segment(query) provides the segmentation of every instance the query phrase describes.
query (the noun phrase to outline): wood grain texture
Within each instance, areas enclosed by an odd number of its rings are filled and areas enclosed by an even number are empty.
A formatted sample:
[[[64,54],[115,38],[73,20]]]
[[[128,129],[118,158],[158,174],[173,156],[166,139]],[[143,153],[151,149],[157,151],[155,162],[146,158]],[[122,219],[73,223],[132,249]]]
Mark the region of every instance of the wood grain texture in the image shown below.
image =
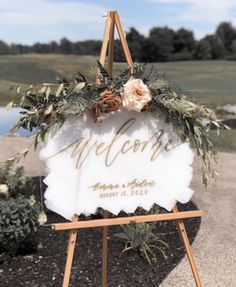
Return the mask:
[[[157,214],[145,215],[125,217],[111,218],[107,219],[85,220],[76,222],[64,223],[60,223],[52,224],[52,228],[57,231],[62,230],[74,229],[91,228],[107,226],[122,225],[122,224],[139,223],[159,221],[164,221],[182,219],[197,217],[201,217],[202,215],[202,211],[198,210],[193,210],[195,211],[186,211],[175,213],[169,213]]]
[[[195,281],[197,287],[202,287],[202,286],[198,271],[197,272],[197,267],[195,262],[193,254],[189,240],[186,230],[183,220],[184,219],[178,219],[180,220],[176,220],[176,225],[177,225],[180,237],[184,245],[187,255],[192,271]],[[176,205],[173,209],[173,213],[175,214],[179,214],[179,212],[177,207]]]
[[[67,256],[65,269],[63,281],[63,287],[68,287],[69,285],[71,270],[73,261],[74,251],[75,249],[76,241],[78,230],[70,230],[69,240],[68,245],[67,252]],[[76,214],[71,221],[75,223],[79,220],[79,218]]]

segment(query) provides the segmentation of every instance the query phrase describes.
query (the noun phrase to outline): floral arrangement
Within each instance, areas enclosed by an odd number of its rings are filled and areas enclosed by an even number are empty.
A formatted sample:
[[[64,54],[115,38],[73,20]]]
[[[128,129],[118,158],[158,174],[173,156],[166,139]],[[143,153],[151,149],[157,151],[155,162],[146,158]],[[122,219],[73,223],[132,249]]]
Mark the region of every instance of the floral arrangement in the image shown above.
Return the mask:
[[[135,65],[133,70],[126,68],[117,74],[114,78],[110,78],[108,72],[98,61],[99,75],[96,83],[89,83],[84,76],[80,72],[70,83],[67,79],[60,80],[55,84],[32,85],[26,89],[17,88],[17,91],[20,96],[20,101],[8,103],[8,107],[16,106],[22,108],[22,115],[12,130],[15,131],[22,127],[30,131],[36,128],[35,148],[40,141],[46,141],[49,131],[52,136],[60,129],[68,116],[74,115],[80,117],[86,112],[90,112],[93,117],[95,122],[106,120],[111,114],[116,112],[122,107],[129,111],[133,110],[137,112],[157,112],[162,113],[168,123],[172,123],[183,142],[189,141],[196,150],[202,162],[203,176],[204,183],[207,183],[208,175],[209,171],[213,176],[215,173],[211,163],[211,157],[215,158],[215,151],[212,143],[209,138],[208,133],[212,126],[218,130],[226,128],[216,117],[213,111],[202,105],[197,105],[187,100],[183,92],[166,79],[165,75],[158,72],[153,66],[143,65]]]

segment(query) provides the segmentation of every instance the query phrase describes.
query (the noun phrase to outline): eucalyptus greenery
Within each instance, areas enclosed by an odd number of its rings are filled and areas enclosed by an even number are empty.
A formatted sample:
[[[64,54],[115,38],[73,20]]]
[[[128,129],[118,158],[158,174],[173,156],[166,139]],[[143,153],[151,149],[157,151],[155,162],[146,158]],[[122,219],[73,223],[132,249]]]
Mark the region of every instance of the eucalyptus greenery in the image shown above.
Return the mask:
[[[20,100],[16,102],[12,102],[8,104],[8,108],[13,106],[22,108],[22,115],[12,130],[15,131],[20,128],[24,128],[30,131],[36,128],[35,149],[39,141],[46,141],[49,133],[53,135],[61,128],[68,116],[73,115],[80,117],[87,111],[92,111],[93,107],[99,102],[101,93],[107,90],[120,97],[125,83],[132,77],[141,79],[148,87],[152,96],[152,100],[148,104],[147,110],[151,112],[161,112],[164,116],[167,122],[173,124],[177,132],[180,136],[183,142],[189,141],[191,145],[196,151],[202,162],[203,180],[206,185],[209,173],[214,176],[215,172],[210,159],[215,159],[216,152],[210,139],[207,132],[213,127],[218,130],[228,128],[217,120],[215,114],[209,109],[202,105],[197,105],[187,100],[183,92],[175,87],[171,82],[166,79],[165,75],[159,72],[154,66],[142,65],[135,65],[133,71],[128,68],[123,69],[114,78],[110,78],[108,73],[104,67],[98,62],[98,67],[100,72],[96,83],[92,84],[87,82],[86,78],[80,73],[70,83],[67,79],[60,80],[55,84],[32,85],[25,89],[18,87],[17,92],[20,96]]]

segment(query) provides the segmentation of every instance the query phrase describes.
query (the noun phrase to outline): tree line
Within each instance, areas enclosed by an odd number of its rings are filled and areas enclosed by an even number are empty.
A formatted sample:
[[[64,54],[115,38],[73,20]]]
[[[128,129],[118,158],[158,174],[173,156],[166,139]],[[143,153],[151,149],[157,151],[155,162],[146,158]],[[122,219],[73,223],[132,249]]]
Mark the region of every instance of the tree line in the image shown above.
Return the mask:
[[[131,28],[126,35],[127,40],[134,60],[140,62],[151,62],[189,60],[227,59],[236,59],[236,28],[229,22],[223,22],[218,25],[214,34],[208,35],[199,40],[196,40],[192,31],[184,28],[174,30],[168,27],[154,27],[150,30],[149,35],[145,37],[134,28]],[[53,41],[49,43],[36,43],[32,45],[16,44],[8,44],[1,40],[0,41],[0,55],[14,54],[37,53],[45,54],[48,53],[73,54],[80,55],[99,55],[102,43],[100,40],[90,40],[74,42],[71,41],[66,38],[62,38],[59,42]],[[115,40],[115,61],[125,61],[120,42],[119,40]]]

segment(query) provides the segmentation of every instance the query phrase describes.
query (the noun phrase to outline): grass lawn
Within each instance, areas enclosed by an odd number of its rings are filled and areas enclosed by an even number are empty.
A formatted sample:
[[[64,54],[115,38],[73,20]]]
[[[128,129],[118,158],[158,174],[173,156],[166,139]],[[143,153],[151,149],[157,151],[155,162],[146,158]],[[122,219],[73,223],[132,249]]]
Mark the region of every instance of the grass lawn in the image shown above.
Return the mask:
[[[227,104],[236,104],[236,61],[186,61],[181,62],[155,63],[161,72],[165,72],[168,78],[184,89],[185,91],[190,93],[188,97],[195,102],[205,104],[212,108]],[[14,96],[9,92],[9,88],[12,84],[19,83],[31,83],[54,82],[56,77],[72,77],[78,71],[82,72],[90,80],[95,79],[97,70],[96,61],[99,57],[87,56],[61,55],[47,54],[49,55],[32,54],[27,55],[5,56],[0,56],[0,106],[5,104]],[[236,151],[236,131],[225,131],[218,137],[213,137],[220,149],[227,150],[232,150]],[[120,69],[123,64],[115,64],[115,70]]]
[[[184,62],[178,62],[158,63],[156,64],[159,68],[161,72],[165,72],[168,78],[174,81],[188,92],[192,92],[191,99],[201,103],[205,103],[213,107],[226,104],[235,104],[236,98],[236,61],[186,61]],[[28,55],[4,56],[0,56],[0,102],[6,102],[6,92],[12,83],[38,83],[55,81],[55,77],[69,77],[74,75],[78,71],[82,72],[91,80],[95,78],[96,70],[96,63],[97,57],[89,56],[59,55],[49,54],[50,55],[30,54]],[[115,64],[116,69],[121,67],[121,64]]]
[[[212,107],[216,107],[220,105],[229,104],[236,104],[236,61],[184,61],[186,62],[163,63],[157,64],[160,68],[160,70],[165,72],[169,78],[174,80],[187,91],[192,92],[192,99],[198,102],[204,103]]]
[[[229,130],[231,131],[226,130],[221,132],[219,136],[213,131],[211,131],[211,134],[212,140],[215,146],[219,151],[232,152],[236,152],[236,130]]]

